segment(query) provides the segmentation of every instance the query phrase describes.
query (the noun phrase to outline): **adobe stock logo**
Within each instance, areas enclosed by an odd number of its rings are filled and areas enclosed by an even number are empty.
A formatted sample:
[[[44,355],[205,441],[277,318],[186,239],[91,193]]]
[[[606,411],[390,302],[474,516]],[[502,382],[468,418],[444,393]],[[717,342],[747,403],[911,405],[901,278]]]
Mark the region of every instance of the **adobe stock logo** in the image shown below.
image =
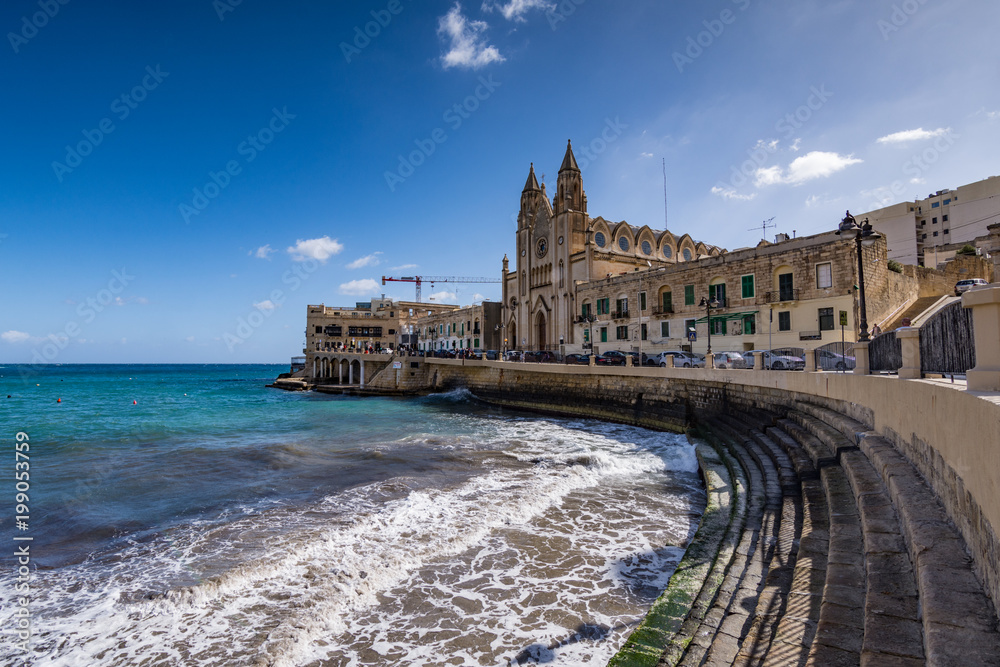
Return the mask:
[[[70,0],[39,0],[38,5],[41,9],[30,16],[23,16],[19,33],[9,32],[7,36],[15,54],[20,53],[20,48],[37,35],[39,30],[44,27],[60,12],[61,6],[67,5]]]

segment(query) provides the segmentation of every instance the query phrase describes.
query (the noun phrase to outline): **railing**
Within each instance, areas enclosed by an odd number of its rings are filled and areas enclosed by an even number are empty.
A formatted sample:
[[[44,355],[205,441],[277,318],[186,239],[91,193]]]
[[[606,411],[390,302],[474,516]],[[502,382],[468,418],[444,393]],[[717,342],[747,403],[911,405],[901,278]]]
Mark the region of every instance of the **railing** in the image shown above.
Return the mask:
[[[292,373],[299,371],[304,369],[306,364],[306,356],[295,356],[291,358],[291,362],[290,364]]]
[[[659,306],[655,307],[652,311],[652,316],[657,316],[667,314],[672,314],[675,312],[673,306]]]
[[[767,304],[799,300],[800,296],[800,289],[794,288],[766,292],[762,293],[758,300],[758,304]]]
[[[951,373],[963,373],[976,366],[972,309],[964,309],[961,302],[956,302],[943,308],[926,321],[920,328],[920,355],[922,372]]]
[[[871,339],[868,350],[870,370],[874,373],[879,372],[897,372],[902,366],[902,355],[900,342],[896,336],[896,331],[881,334]]]
[[[626,319],[630,318],[630,312],[626,309],[624,310],[616,310],[612,315],[612,319]]]

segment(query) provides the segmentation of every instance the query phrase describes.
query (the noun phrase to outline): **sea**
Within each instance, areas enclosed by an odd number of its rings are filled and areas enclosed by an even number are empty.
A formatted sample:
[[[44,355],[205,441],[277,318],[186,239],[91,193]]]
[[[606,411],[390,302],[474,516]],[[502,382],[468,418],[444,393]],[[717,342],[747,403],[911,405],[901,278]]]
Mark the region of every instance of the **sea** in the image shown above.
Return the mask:
[[[579,418],[560,418],[491,407],[463,391],[412,398],[354,397],[266,388],[287,365],[0,365],[0,574],[0,664],[46,666],[142,666],[604,665],[622,645],[668,582],[706,504],[693,446],[681,435]]]

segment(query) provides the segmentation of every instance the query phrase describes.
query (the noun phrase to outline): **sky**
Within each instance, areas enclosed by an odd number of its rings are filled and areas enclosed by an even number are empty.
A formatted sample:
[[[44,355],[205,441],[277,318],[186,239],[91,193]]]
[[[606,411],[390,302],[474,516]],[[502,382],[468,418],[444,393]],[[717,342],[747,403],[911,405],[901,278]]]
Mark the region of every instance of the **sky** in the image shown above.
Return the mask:
[[[781,232],[803,236],[834,229],[847,208],[857,213],[997,175],[1000,140],[999,3],[976,0],[629,0],[387,0],[319,3],[300,0],[178,0],[162,3],[9,0],[0,6],[3,154],[0,178],[0,363],[284,363],[303,348],[306,305],[350,306],[380,295],[412,301],[413,283],[381,283],[381,277],[423,275],[499,278],[505,252],[513,261],[517,209],[530,162],[551,185],[572,139],[592,216],[662,229],[732,250]],[[499,283],[424,283],[423,299],[464,305],[501,296]]]

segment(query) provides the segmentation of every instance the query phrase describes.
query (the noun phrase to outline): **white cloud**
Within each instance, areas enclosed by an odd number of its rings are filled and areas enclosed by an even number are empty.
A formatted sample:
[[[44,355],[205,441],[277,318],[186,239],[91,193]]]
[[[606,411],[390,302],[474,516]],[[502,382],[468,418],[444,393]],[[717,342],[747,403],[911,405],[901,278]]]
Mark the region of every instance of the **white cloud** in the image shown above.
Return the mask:
[[[347,268],[352,270],[362,268],[368,266],[377,266],[381,260],[377,257],[383,253],[379,251],[359,258],[347,264]]]
[[[489,0],[484,0],[482,6],[482,10],[488,12],[499,10],[505,19],[524,22],[523,15],[532,9],[537,9],[545,11],[553,11],[556,7],[555,3],[544,0],[509,0],[505,5],[498,2],[492,2]]]
[[[479,302],[483,301],[486,297],[484,295],[477,293],[475,293],[472,297],[473,302]]]
[[[372,279],[364,279],[362,280],[354,280],[344,283],[339,286],[339,290],[341,294],[361,296],[366,296],[379,293],[379,283]]]
[[[195,341],[195,337],[193,336],[189,336],[184,339],[188,342],[193,342]]]
[[[748,195],[740,195],[735,189],[716,186],[711,189],[712,193],[725,199],[746,201],[753,200],[756,196],[756,192]]]
[[[765,168],[759,168],[755,173],[755,185],[757,188],[782,182],[783,176],[781,167],[776,166]]]
[[[398,266],[394,267],[390,267],[390,271],[398,271],[418,268],[418,264],[405,264]]]
[[[0,334],[0,339],[8,343],[15,344],[26,342],[32,338],[29,333],[14,330],[10,330]]]
[[[297,240],[295,245],[287,248],[287,252],[292,255],[292,259],[296,261],[304,261],[308,259],[314,259],[324,263],[330,256],[339,254],[345,247],[335,239],[330,239],[327,235],[320,238],[304,240]]]
[[[642,152],[640,155],[644,158],[650,158],[655,157],[653,153],[646,152]]]
[[[950,132],[950,128],[940,128],[929,131],[925,130],[921,127],[916,129],[897,132],[878,138],[876,143],[885,144],[899,144],[930,139],[945,135]]]
[[[788,167],[787,173],[779,166],[758,169],[755,174],[755,186],[760,187],[777,184],[785,184],[798,185],[819,178],[827,177],[862,161],[850,155],[844,156],[834,152],[813,151],[792,161]]]
[[[259,310],[264,311],[273,311],[278,306],[270,300],[264,300],[264,301],[253,303],[253,307]]]
[[[277,251],[268,244],[266,244],[249,253],[258,258],[265,259],[269,259],[269,255]]]
[[[495,46],[487,45],[482,35],[489,26],[483,21],[469,21],[461,12],[461,4],[456,2],[450,11],[439,19],[438,35],[449,42],[449,49],[442,57],[442,63],[445,70],[454,67],[477,69],[493,62],[503,62],[504,59]]]
[[[429,300],[439,303],[452,302],[457,303],[458,299],[457,292],[439,291],[428,296]]]

